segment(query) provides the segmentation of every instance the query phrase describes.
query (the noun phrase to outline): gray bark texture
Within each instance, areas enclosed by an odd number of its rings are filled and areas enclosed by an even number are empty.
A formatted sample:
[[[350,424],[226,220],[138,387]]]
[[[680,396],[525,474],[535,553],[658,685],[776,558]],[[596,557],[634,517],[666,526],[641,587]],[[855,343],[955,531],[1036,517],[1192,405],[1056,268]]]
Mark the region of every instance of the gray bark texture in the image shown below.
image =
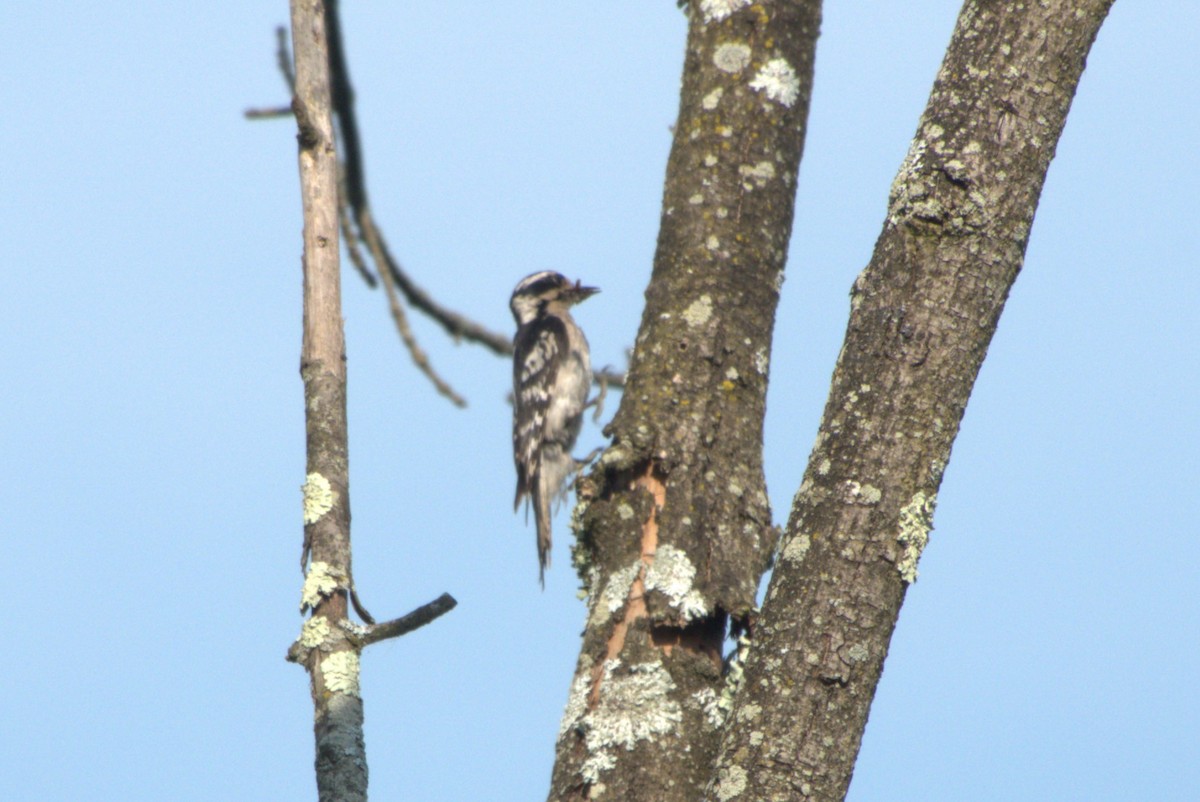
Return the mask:
[[[1112,0],[1044,0],[1026,3],[967,0],[918,130],[891,190],[886,220],[870,262],[854,284],[849,324],[815,446],[793,507],[724,738],[706,800],[842,800],[847,792],[872,701],[899,611],[931,528],[938,490],[966,404],[1010,289],[1020,269],[1040,192],[1090,48]]]
[[[305,556],[309,558],[303,606],[314,611],[288,656],[308,669],[315,713],[316,767],[319,797],[322,802],[366,800],[367,768],[362,730],[363,710],[358,691],[358,648],[347,636],[350,553],[345,359],[340,300],[337,158],[332,123],[325,8],[321,0],[291,0],[291,17],[296,83],[293,107],[299,130],[299,162],[304,223],[303,232],[304,311],[301,368],[305,398],[308,479],[305,486]]]
[[[574,560],[588,594],[588,621],[557,748],[550,799],[696,800],[708,780],[719,741],[723,640],[728,622],[743,628],[754,610],[756,590],[774,550],[778,534],[771,521],[762,466],[762,429],[773,323],[792,226],[796,180],[808,112],[820,3],[794,0],[715,10],[691,4],[680,108],[667,170],[659,239],[646,304],[620,408],[607,431],[613,443],[583,482],[573,524],[578,539]]]

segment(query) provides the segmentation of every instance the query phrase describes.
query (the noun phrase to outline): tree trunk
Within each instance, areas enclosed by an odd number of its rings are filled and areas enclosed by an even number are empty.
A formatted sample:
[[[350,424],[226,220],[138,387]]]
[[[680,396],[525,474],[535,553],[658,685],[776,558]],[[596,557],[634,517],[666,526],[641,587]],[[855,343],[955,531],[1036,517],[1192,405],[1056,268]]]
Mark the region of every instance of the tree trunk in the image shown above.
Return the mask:
[[[762,467],[762,428],[773,322],[791,230],[795,185],[808,112],[820,3],[794,2],[692,3],[680,109],[668,164],[660,232],[651,284],[621,405],[608,431],[614,442],[582,484],[574,521],[578,542],[574,559],[589,596],[586,632],[559,738],[550,799],[696,800],[704,789],[718,745],[723,683],[721,655],[726,623],[742,626],[754,608],[756,590],[778,538],[770,516]]]
[[[850,320],[816,443],[793,508],[713,776],[705,800],[841,800],[846,794],[869,710],[906,588],[917,577],[917,562],[930,532],[939,485],[969,396],[1010,289],[1020,269],[1040,192],[1089,50],[1112,0],[1048,0],[1023,5],[967,0],[914,140],[892,188],[887,217],[871,260],[854,284]]]
[[[301,365],[306,407],[307,479],[305,489],[305,557],[311,556],[301,605],[314,611],[289,657],[306,666],[311,678],[319,798],[324,802],[366,800],[367,768],[362,730],[363,712],[358,690],[359,649],[346,637],[350,556],[345,359],[340,300],[337,161],[333,134],[324,5],[320,0],[291,0],[291,14],[297,90],[292,104],[299,130],[299,160],[304,221],[304,308]]]

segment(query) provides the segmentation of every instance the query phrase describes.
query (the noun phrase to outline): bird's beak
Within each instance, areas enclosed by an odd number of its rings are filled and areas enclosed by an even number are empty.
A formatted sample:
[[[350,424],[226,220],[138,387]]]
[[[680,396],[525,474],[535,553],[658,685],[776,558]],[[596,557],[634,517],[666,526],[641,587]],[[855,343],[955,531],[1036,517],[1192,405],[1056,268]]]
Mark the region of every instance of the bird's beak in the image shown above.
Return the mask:
[[[595,294],[600,292],[600,288],[582,286],[578,280],[572,291],[573,299],[575,303],[580,302]]]

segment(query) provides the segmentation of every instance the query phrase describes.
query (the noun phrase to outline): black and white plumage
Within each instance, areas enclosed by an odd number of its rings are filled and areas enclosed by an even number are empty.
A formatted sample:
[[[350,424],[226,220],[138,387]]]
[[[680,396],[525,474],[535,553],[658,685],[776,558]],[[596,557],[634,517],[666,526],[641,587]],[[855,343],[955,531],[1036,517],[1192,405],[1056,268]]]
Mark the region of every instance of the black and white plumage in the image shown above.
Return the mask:
[[[524,500],[532,500],[536,525],[540,580],[544,583],[544,569],[550,565],[551,537],[551,504],[563,491],[566,480],[578,465],[571,453],[578,435],[592,377],[587,339],[570,315],[569,308],[599,291],[571,281],[555,271],[542,271],[523,278],[515,288],[509,304],[518,327],[514,340],[513,390],[514,394],[513,442],[517,481],[514,509]]]

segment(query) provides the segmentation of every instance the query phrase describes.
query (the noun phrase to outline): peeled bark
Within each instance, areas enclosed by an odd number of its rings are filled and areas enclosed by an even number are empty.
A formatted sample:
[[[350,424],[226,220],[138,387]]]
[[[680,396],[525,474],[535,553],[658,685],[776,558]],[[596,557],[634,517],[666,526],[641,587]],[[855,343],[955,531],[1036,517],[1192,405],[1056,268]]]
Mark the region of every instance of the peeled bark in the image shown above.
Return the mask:
[[[740,627],[753,610],[757,587],[776,544],[762,469],[762,428],[774,316],[791,232],[796,175],[805,138],[820,2],[692,3],[680,106],[667,173],[659,239],[646,304],[621,405],[607,432],[614,442],[582,484],[574,522],[578,541],[574,559],[589,595],[587,627],[558,744],[550,799],[695,800],[705,786],[717,748],[723,641],[728,621]]]
[[[964,6],[916,136],[892,188],[887,218],[870,262],[854,284],[849,324],[817,439],[791,515],[710,786],[705,800],[840,800],[846,795],[871,703],[907,586],[916,579],[918,558],[928,539],[940,482],[971,391],[1009,291],[1021,267],[1041,188],[1092,43],[1112,0],[1046,0],[1021,4],[970,0]]]

